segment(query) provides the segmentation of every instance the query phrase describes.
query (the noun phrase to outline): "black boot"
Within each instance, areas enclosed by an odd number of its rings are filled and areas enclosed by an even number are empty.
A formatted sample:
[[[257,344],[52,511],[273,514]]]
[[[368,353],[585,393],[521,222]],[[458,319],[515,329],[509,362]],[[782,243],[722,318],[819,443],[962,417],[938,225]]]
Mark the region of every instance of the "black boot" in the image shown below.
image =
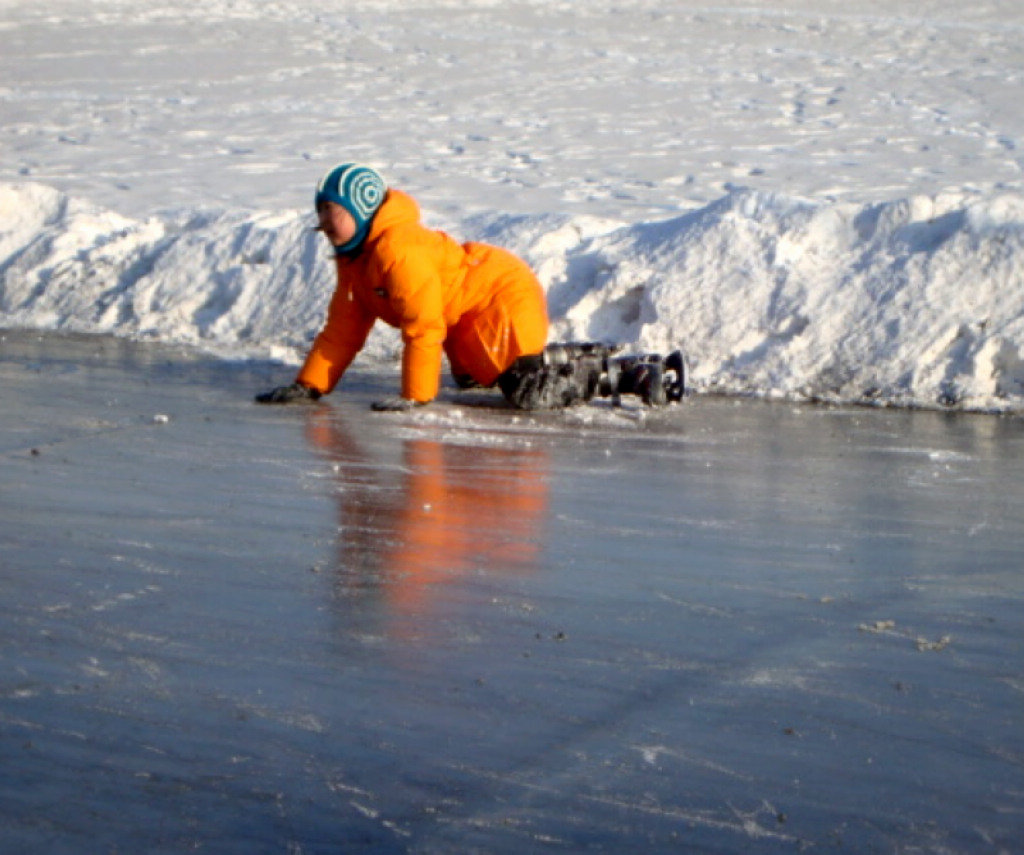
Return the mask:
[[[549,362],[547,349],[543,354],[520,357],[515,364],[498,378],[498,384],[507,400],[515,407],[526,410],[537,410],[570,407],[588,402],[597,392],[602,371],[602,359],[596,356],[584,356],[560,362]],[[562,354],[556,354],[556,358],[561,358]]]

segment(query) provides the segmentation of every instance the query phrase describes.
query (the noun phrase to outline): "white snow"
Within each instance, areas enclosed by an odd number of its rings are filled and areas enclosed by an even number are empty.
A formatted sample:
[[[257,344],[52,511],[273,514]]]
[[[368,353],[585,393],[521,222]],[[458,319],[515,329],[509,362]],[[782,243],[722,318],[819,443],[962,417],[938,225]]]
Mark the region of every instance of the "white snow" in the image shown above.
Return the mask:
[[[312,188],[325,169],[344,159],[367,161],[421,201],[429,223],[460,237],[504,244],[530,260],[547,290],[557,339],[613,339],[639,349],[685,349],[696,390],[786,398],[1024,412],[1024,137],[1024,7],[1016,0],[852,0],[794,0],[736,5],[672,0],[459,0],[327,0],[323,2],[214,0],[158,6],[136,0],[0,2],[0,326],[85,331],[193,343],[228,357],[271,357],[295,364],[319,326],[334,281],[327,248],[310,229]],[[399,339],[385,328],[372,337],[366,358],[394,360]]]

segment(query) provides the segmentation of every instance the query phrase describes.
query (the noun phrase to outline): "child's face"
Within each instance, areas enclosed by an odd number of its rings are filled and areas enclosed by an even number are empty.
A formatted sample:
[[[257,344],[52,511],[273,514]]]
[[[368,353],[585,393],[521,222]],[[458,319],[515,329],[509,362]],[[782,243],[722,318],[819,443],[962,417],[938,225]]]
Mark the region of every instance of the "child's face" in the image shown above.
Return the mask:
[[[342,246],[354,238],[357,230],[355,221],[351,214],[343,207],[333,202],[325,201],[319,204],[317,208],[319,223],[318,230],[324,234],[332,246]]]

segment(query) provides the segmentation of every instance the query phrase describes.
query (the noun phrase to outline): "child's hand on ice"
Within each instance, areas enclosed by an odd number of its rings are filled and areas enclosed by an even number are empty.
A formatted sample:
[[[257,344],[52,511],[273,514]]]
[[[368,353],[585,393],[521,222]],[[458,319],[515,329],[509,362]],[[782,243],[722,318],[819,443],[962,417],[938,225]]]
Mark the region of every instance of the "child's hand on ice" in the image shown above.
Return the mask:
[[[403,412],[411,410],[418,407],[424,406],[426,402],[421,402],[399,396],[395,396],[374,402],[371,406],[374,411],[383,412]]]
[[[273,404],[312,403],[321,397],[320,393],[316,390],[298,383],[294,383],[290,385],[278,387],[268,392],[257,395],[255,399],[257,403]]]

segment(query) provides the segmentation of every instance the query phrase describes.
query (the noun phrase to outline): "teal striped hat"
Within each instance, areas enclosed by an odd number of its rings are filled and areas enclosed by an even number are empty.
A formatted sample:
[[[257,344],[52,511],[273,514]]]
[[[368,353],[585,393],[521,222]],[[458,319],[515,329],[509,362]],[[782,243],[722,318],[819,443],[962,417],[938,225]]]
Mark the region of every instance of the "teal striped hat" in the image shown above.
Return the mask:
[[[317,187],[315,199],[316,206],[325,201],[333,202],[345,208],[356,222],[356,233],[352,240],[344,245],[335,248],[338,254],[343,254],[358,248],[366,237],[370,222],[384,200],[387,192],[387,184],[379,173],[371,167],[351,163],[335,166],[322,178]]]

